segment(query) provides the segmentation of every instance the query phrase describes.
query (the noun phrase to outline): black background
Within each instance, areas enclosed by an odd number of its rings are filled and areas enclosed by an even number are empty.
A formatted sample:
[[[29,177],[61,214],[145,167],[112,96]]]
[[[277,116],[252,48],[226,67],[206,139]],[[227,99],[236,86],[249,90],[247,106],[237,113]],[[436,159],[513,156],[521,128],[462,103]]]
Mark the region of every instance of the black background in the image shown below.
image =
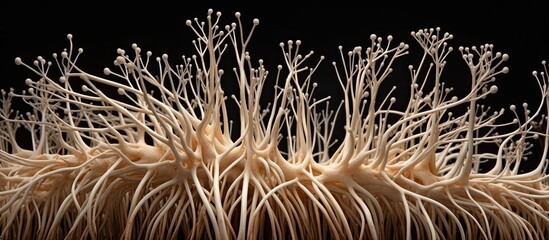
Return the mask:
[[[409,43],[413,53],[402,59],[402,65],[395,66],[394,84],[405,90],[409,83],[407,65],[418,60],[413,54],[419,47],[409,33],[419,29],[437,27],[454,35],[454,40],[448,43],[456,49],[460,46],[477,46],[487,43],[495,44],[495,50],[511,55],[507,65],[511,72],[498,78],[499,93],[484,101],[494,109],[505,108],[512,104],[519,106],[524,102],[529,102],[532,108],[538,105],[540,98],[535,81],[531,74],[533,70],[542,70],[541,61],[549,58],[549,18],[545,7],[521,3],[524,1],[502,1],[490,3],[459,1],[451,2],[446,1],[432,2],[364,1],[357,2],[329,1],[325,4],[317,3],[301,3],[297,1],[284,1],[241,3],[231,3],[219,1],[161,1],[101,2],[93,1],[81,3],[42,1],[2,1],[0,16],[0,88],[14,87],[17,91],[24,89],[24,79],[35,77],[29,70],[14,64],[14,57],[20,57],[29,64],[39,55],[51,60],[51,54],[69,46],[65,36],[71,32],[76,47],[84,48],[84,52],[79,61],[80,67],[93,74],[102,75],[103,67],[111,67],[118,47],[130,50],[131,43],[136,43],[145,51],[152,51],[155,57],[167,52],[173,64],[179,64],[181,55],[189,56],[194,53],[191,41],[195,36],[185,24],[185,20],[197,17],[201,20],[205,20],[207,10],[222,11],[222,26],[235,20],[234,15],[236,11],[242,12],[242,20],[249,28],[254,17],[260,20],[249,49],[254,59],[264,59],[274,74],[276,65],[282,63],[279,42],[298,39],[302,41],[303,54],[314,49],[316,57],[323,55],[327,57],[315,79],[320,85],[319,95],[331,95],[338,99],[341,94],[330,62],[340,60],[337,47],[341,45],[347,51],[358,45],[368,46],[370,33],[382,36],[393,35],[395,42]],[[469,90],[467,67],[459,57],[458,51],[454,51],[446,71],[445,82],[457,89]],[[265,98],[272,97],[267,88]]]

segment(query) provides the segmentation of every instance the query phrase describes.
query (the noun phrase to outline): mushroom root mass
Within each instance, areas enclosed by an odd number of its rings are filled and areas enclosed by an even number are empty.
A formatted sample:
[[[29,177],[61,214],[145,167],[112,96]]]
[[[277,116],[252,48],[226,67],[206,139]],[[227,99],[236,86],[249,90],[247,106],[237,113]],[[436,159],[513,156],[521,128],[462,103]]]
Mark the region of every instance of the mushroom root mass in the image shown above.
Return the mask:
[[[395,63],[409,52],[409,44],[395,42],[392,36],[382,37],[371,35],[366,47],[340,48],[341,58],[333,62],[334,75],[321,76],[334,82],[315,82],[315,74],[325,57],[301,52],[302,42],[294,39],[280,44],[283,63],[269,72],[266,60],[253,59],[247,48],[260,20],[245,24],[237,11],[234,23],[222,24],[221,13],[209,9],[205,20],[194,19],[185,22],[197,38],[192,42],[193,54],[175,66],[170,63],[166,54],[156,57],[133,44],[129,52],[118,48],[113,70],[105,67],[102,74],[90,74],[76,65],[84,50],[73,46],[72,35],[68,34],[69,46],[48,60],[39,56],[30,64],[17,57],[14,62],[29,69],[37,76],[25,80],[28,90],[2,90],[0,120],[0,239],[387,239],[543,239],[549,235],[549,193],[547,167],[548,133],[546,118],[548,94],[547,63],[542,61],[542,71],[533,71],[533,79],[539,85],[540,105],[533,107],[525,104],[493,111],[482,101],[497,93],[496,79],[509,71],[505,65],[509,55],[495,51],[492,44],[454,49],[450,43],[454,36],[437,28],[415,30],[410,34],[421,53],[419,61],[401,70]],[[466,93],[459,97],[445,75],[446,59],[458,53],[469,78],[461,82]],[[407,95],[394,94],[396,87],[386,86],[393,69],[408,72]],[[318,97],[316,90],[323,84],[341,89],[343,98],[335,101],[330,96]],[[526,160],[537,163],[527,171],[523,167]],[[234,94],[227,94],[226,81],[235,89]],[[265,91],[274,96],[265,105]],[[13,110],[20,105],[29,111]],[[341,128],[341,138],[335,137]]]

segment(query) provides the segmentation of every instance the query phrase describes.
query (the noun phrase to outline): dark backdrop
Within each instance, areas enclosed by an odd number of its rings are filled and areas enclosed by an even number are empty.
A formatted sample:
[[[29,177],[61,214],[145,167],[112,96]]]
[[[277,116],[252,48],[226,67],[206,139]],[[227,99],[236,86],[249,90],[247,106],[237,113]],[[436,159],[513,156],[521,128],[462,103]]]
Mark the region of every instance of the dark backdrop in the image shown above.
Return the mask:
[[[511,55],[507,65],[511,72],[498,80],[499,92],[486,101],[493,109],[506,108],[511,104],[519,106],[524,102],[529,102],[532,108],[538,104],[539,96],[535,81],[531,75],[532,70],[541,70],[541,61],[549,58],[549,19],[546,15],[547,10],[540,6],[523,4],[519,1],[502,1],[490,3],[458,1],[452,2],[421,2],[401,3],[397,1],[355,2],[332,1],[328,4],[283,1],[243,3],[228,3],[220,1],[155,1],[103,2],[92,1],[81,3],[42,1],[31,2],[3,0],[0,7],[0,88],[24,89],[24,80],[28,77],[34,77],[30,71],[14,64],[14,57],[20,57],[29,64],[39,55],[49,58],[53,52],[59,52],[67,46],[66,34],[73,33],[75,46],[85,49],[79,61],[81,67],[91,73],[102,74],[103,67],[111,67],[118,48],[131,49],[131,44],[136,43],[145,51],[152,51],[155,57],[168,52],[173,64],[177,63],[180,56],[193,54],[191,40],[195,38],[190,29],[185,26],[185,20],[194,18],[205,19],[207,8],[223,12],[224,23],[234,20],[234,11],[240,11],[244,22],[249,26],[253,18],[259,18],[261,22],[254,35],[250,51],[255,59],[265,59],[267,66],[273,67],[282,63],[279,42],[301,39],[304,53],[314,49],[316,57],[323,55],[327,57],[315,79],[320,85],[319,94],[339,96],[340,92],[330,62],[339,60],[338,45],[350,50],[355,46],[369,44],[369,36],[373,33],[384,37],[390,34],[394,36],[395,42],[407,42],[415,51],[419,47],[410,36],[410,31],[426,28],[437,27],[454,35],[454,40],[449,43],[456,48],[460,46],[476,46],[487,43],[494,44],[496,50]],[[466,90],[469,85],[465,66],[455,50],[446,74],[449,85]],[[405,89],[409,80],[405,63],[400,69],[395,69],[395,85],[402,84]],[[403,59],[404,63],[415,60],[412,55]],[[265,97],[269,98],[269,88]]]

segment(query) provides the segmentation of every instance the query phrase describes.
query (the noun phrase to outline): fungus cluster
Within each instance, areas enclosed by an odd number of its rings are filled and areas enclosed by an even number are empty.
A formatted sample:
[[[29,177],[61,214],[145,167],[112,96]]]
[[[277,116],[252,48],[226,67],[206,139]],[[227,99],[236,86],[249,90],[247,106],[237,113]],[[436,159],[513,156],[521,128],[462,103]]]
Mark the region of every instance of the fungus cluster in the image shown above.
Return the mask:
[[[88,73],[75,64],[84,51],[73,46],[72,35],[68,35],[69,47],[49,60],[40,56],[30,64],[18,58],[14,61],[35,73],[36,77],[24,80],[29,89],[2,91],[0,118],[0,239],[321,239],[327,237],[335,239],[543,239],[549,235],[549,194],[546,156],[549,145],[546,117],[548,92],[547,63],[542,64],[544,72],[533,72],[541,99],[539,106],[509,107],[515,119],[506,123],[504,109],[494,111],[479,102],[497,92],[496,79],[509,71],[504,65],[509,56],[495,51],[493,44],[457,48],[470,74],[463,97],[454,96],[453,82],[445,82],[446,58],[455,52],[449,42],[453,36],[437,28],[417,30],[411,34],[423,52],[417,65],[409,65],[409,99],[395,96],[392,89],[382,92],[397,60],[408,53],[409,44],[395,43],[392,35],[384,38],[372,34],[367,46],[345,50],[340,46],[341,60],[332,62],[335,72],[332,85],[342,89],[344,99],[334,101],[330,96],[317,98],[313,91],[327,80],[316,82],[314,74],[325,58],[301,52],[301,40],[280,43],[284,62],[270,73],[263,60],[254,60],[247,49],[258,20],[247,30],[237,12],[235,22],[222,26],[220,13],[209,10],[205,21],[188,20],[187,24],[197,37],[192,43],[194,53],[175,66],[170,63],[166,54],[156,58],[133,43],[129,52],[118,48],[113,70],[106,68],[101,76]],[[535,149],[539,164],[531,170],[521,172],[523,160]],[[236,93],[228,97],[221,85],[228,73],[234,76]],[[343,120],[344,134],[340,140],[334,137],[337,119]],[[260,103],[265,91],[273,91],[274,97],[266,107]],[[23,101],[30,110],[22,113],[12,108],[15,101]],[[221,67],[226,60],[234,66],[231,72]],[[275,88],[265,88],[267,81],[275,81]],[[395,107],[396,102],[404,103],[402,108]]]

